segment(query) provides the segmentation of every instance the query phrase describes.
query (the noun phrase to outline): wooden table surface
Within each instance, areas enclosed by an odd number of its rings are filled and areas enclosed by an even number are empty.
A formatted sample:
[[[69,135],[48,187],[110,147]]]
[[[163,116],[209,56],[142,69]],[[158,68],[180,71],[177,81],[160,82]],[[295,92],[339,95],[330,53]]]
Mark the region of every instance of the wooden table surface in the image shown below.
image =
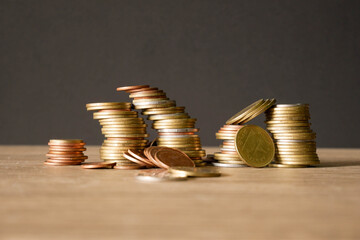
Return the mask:
[[[0,239],[169,239],[360,239],[360,149],[318,149],[321,162],[320,167],[297,169],[257,168],[222,168],[223,176],[218,178],[197,178],[182,182],[144,183],[136,181],[134,177],[136,170],[85,170],[78,166],[50,167],[43,164],[47,146],[0,146]],[[98,160],[98,146],[89,146],[87,153],[92,161]],[[208,148],[208,152],[213,152],[217,148]]]

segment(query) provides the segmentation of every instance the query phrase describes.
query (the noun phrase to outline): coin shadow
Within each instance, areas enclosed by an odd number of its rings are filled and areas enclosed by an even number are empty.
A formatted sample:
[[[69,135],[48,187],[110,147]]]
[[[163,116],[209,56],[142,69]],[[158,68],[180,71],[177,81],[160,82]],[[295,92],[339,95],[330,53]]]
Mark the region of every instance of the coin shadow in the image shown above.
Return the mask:
[[[321,165],[317,166],[315,167],[317,168],[321,168],[338,167],[347,167],[356,166],[360,166],[360,161],[338,161],[336,162],[324,162],[319,164]]]

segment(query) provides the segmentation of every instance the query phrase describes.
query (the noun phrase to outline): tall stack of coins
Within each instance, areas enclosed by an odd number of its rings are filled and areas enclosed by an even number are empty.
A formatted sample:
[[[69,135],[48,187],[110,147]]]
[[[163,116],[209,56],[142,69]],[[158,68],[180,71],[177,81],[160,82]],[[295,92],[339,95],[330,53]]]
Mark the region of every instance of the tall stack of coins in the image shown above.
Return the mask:
[[[266,110],[266,119],[267,129],[272,133],[275,143],[276,151],[274,167],[304,167],[319,164],[320,162],[316,152],[316,141],[315,143],[316,134],[310,127],[309,118],[310,120],[309,105],[307,104],[278,104]]]
[[[86,150],[84,140],[76,139],[51,139],[48,144],[50,146],[49,151],[46,155],[48,159],[43,164],[57,166],[74,165],[78,165],[85,161],[88,157],[82,153]]]
[[[104,141],[100,150],[100,158],[105,161],[117,162],[117,168],[132,169],[137,165],[124,157],[123,154],[129,150],[127,149],[139,150],[143,150],[148,142],[145,138],[149,136],[146,132],[146,125],[143,119],[138,117],[137,111],[131,111],[131,103],[111,102],[107,102],[103,103],[90,103],[86,105],[88,111],[97,111],[93,113],[94,119],[100,120],[99,121],[102,126],[102,132],[106,139]]]
[[[139,86],[129,86],[117,88],[117,91],[124,91],[130,94],[130,98],[133,98],[133,104],[135,108],[142,110],[142,115],[149,115],[148,119],[153,121],[152,127],[158,131],[158,135],[157,142],[158,146],[165,147],[176,148],[187,154],[194,162],[198,166],[202,166],[206,164],[201,160],[206,154],[202,148],[199,136],[196,133],[200,130],[195,127],[196,119],[190,117],[185,111],[185,107],[177,107],[175,101],[171,100],[167,97],[165,92],[157,88],[153,88],[146,85],[141,85]]]
[[[214,165],[222,167],[242,167],[246,165],[257,167],[261,167],[269,161],[271,161],[270,157],[274,148],[270,137],[266,131],[257,126],[247,125],[243,125],[245,124],[265,111],[273,105],[277,101],[274,99],[260,99],[242,110],[230,118],[226,123],[216,134],[217,139],[223,140],[222,146],[220,144],[221,152],[214,153],[214,159],[218,160],[218,163],[214,163]],[[254,154],[256,154],[259,150],[265,150],[263,155],[258,155],[259,159],[262,159],[261,163],[254,163],[254,159],[250,158],[245,158],[241,156],[241,151],[238,150],[245,144],[241,141],[237,141],[237,136],[242,128],[246,126],[253,126],[251,127],[247,127],[243,132],[247,134],[249,138],[261,145],[253,144],[248,145],[248,150]],[[259,146],[263,148],[264,149],[260,149]],[[243,133],[239,134],[243,136]]]

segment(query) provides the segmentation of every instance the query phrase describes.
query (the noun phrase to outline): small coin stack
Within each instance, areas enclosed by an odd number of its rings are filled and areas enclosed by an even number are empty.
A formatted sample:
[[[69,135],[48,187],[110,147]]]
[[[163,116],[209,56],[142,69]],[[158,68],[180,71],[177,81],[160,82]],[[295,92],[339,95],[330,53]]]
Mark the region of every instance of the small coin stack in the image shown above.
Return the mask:
[[[142,115],[149,115],[148,119],[153,121],[152,127],[158,131],[158,135],[157,142],[158,146],[165,147],[176,148],[187,154],[194,162],[198,166],[202,166],[206,164],[201,160],[206,154],[202,148],[199,136],[196,134],[199,130],[195,125],[196,119],[191,118],[185,111],[185,107],[177,107],[175,101],[171,100],[167,97],[165,92],[157,88],[153,88],[146,85],[142,85],[138,86],[129,86],[117,88],[117,91],[124,91],[130,94],[129,98],[133,98],[133,103],[136,109],[142,110]]]
[[[74,165],[78,165],[85,161],[88,157],[82,153],[86,150],[84,140],[76,139],[51,139],[48,144],[50,146],[49,151],[46,155],[48,159],[43,163],[47,165],[57,166]]]
[[[214,153],[214,159],[218,160],[218,162],[213,164],[220,167],[242,167],[247,165],[254,166],[262,166],[262,164],[253,164],[253,160],[246,161],[241,155],[237,146],[243,143],[236,143],[236,137],[239,130],[248,125],[243,125],[259,115],[264,112],[273,105],[277,101],[274,99],[260,99],[242,110],[230,118],[226,123],[216,134],[217,139],[223,140],[222,146],[220,144],[221,152]],[[263,144],[268,150],[269,156],[267,154],[260,156],[266,158],[266,162],[268,158],[271,154],[271,148],[272,150],[270,139],[267,135],[266,131],[256,126],[254,126],[243,131],[245,132],[250,132],[246,134],[256,133],[258,138],[258,142]],[[256,146],[254,145],[248,147],[249,152],[252,146]]]
[[[266,110],[266,120],[267,128],[273,136],[275,143],[276,152],[275,157],[275,164],[272,164],[273,167],[304,167],[319,164],[320,162],[316,150],[316,141],[315,143],[316,134],[310,127],[309,118],[310,120],[309,105],[307,104],[278,104]]]
[[[102,128],[102,132],[106,139],[105,139],[100,151],[100,158],[105,161],[117,162],[116,169],[133,169],[139,166],[138,165],[126,159],[123,155],[128,149],[139,150],[143,150],[148,142],[145,138],[149,136],[146,133],[146,125],[143,119],[139,118],[136,111],[131,111],[131,103],[111,102],[107,102],[103,103],[90,103],[86,105],[88,111],[98,111],[93,113],[94,119],[98,119]]]
[[[223,140],[222,146],[221,144],[220,147],[221,152],[218,152],[214,153],[214,158],[217,159],[220,164],[219,166],[222,166],[222,164],[229,164],[229,166],[237,164],[240,165],[246,166],[245,163],[240,157],[236,150],[235,145],[235,138],[237,131],[244,125],[224,125],[216,134],[216,138],[219,139]],[[238,166],[241,167],[243,166]]]

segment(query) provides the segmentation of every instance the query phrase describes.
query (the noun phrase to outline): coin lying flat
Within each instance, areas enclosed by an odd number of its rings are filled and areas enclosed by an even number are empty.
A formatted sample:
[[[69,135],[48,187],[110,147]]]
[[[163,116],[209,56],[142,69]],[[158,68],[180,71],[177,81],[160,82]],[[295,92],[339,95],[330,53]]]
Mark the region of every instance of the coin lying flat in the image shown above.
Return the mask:
[[[116,164],[115,162],[91,162],[89,163],[85,163],[81,165],[82,168],[87,169],[109,169],[113,168]]]
[[[136,176],[135,176],[138,181],[147,182],[153,182],[172,181],[182,181],[187,180],[187,175],[183,174],[184,175],[178,174],[174,174],[164,169],[152,169],[150,170],[143,170],[136,174]]]
[[[172,173],[179,174],[183,174],[189,177],[217,177],[221,176],[221,172],[216,169],[217,168],[211,167],[204,167],[200,168],[196,167],[172,167],[168,170]]]

